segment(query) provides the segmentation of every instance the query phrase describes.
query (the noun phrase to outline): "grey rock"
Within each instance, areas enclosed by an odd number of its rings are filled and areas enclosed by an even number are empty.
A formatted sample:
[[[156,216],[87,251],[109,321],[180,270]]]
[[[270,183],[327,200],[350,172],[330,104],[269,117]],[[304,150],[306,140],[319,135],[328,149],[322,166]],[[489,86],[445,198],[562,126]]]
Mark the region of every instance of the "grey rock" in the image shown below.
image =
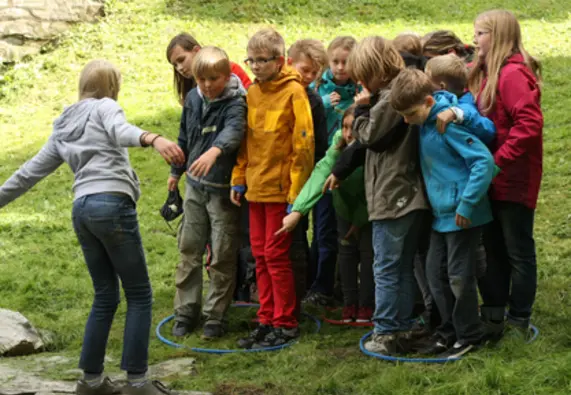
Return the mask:
[[[40,350],[45,346],[38,332],[24,316],[20,313],[5,309],[0,309],[0,356],[14,356],[31,354]]]

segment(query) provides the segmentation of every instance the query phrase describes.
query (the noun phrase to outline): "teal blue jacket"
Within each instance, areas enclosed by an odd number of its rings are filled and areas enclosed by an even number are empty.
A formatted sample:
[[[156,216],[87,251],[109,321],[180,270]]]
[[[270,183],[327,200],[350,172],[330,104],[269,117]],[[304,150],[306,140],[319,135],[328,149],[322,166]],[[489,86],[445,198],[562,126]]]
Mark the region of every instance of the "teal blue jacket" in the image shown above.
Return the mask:
[[[344,85],[339,85],[334,82],[334,78],[330,69],[327,69],[323,74],[319,83],[319,84],[314,83],[309,87],[314,90],[317,86],[317,92],[322,99],[325,109],[327,122],[328,140],[329,146],[331,146],[334,134],[337,130],[341,129],[343,114],[347,108],[351,106],[354,101],[354,97],[359,90],[357,84],[351,81],[350,81]],[[336,106],[332,106],[329,96],[332,92],[336,92],[341,96],[341,100]]]

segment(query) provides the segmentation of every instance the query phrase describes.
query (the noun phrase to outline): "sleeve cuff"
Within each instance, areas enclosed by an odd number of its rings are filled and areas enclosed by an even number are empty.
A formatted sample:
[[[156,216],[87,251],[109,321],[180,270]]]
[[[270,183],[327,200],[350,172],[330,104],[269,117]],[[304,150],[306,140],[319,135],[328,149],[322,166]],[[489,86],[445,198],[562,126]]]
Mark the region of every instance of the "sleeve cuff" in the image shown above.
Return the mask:
[[[474,206],[467,202],[463,200],[461,200],[461,201],[457,208],[456,213],[470,220],[473,212]]]

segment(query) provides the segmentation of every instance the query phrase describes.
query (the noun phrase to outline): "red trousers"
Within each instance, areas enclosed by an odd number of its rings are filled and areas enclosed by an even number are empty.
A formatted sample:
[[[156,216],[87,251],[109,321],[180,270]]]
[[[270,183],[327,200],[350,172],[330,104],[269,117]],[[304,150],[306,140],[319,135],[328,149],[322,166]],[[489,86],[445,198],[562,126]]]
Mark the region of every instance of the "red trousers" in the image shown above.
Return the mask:
[[[296,306],[296,301],[293,270],[290,258],[290,249],[292,241],[292,235],[286,232],[278,236],[273,235],[282,227],[282,220],[286,216],[287,204],[283,203],[263,203],[249,202],[250,239],[252,253],[256,262],[256,276],[260,307],[258,311],[258,319],[261,324],[284,328],[290,328],[297,327],[298,323],[294,313]]]

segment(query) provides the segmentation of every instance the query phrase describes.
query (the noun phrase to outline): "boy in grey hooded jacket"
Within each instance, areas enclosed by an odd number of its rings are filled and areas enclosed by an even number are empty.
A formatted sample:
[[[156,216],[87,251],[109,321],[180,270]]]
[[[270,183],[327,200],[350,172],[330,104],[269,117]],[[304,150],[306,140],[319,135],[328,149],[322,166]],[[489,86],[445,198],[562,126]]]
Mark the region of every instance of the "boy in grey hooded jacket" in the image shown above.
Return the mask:
[[[40,152],[13,174],[0,188],[0,208],[19,197],[66,161],[75,175],[73,213],[73,226],[83,251],[95,290],[94,302],[86,326],[79,366],[84,372],[84,378],[77,383],[76,393],[80,395],[106,395],[122,393],[129,395],[157,395],[172,394],[161,383],[146,379],[151,318],[152,294],[137,218],[136,203],[140,195],[139,181],[129,162],[127,147],[153,146],[168,163],[184,163],[184,154],[176,144],[156,134],[149,133],[127,123],[123,111],[116,101],[120,85],[120,73],[107,61],[97,60],[87,64],[81,74],[79,88],[79,101],[64,110],[63,114],[54,122],[53,133]],[[120,292],[118,279],[120,279],[127,301],[127,308],[121,368],[127,372],[128,383],[122,390],[103,375],[106,344],[114,315],[118,305]]]

